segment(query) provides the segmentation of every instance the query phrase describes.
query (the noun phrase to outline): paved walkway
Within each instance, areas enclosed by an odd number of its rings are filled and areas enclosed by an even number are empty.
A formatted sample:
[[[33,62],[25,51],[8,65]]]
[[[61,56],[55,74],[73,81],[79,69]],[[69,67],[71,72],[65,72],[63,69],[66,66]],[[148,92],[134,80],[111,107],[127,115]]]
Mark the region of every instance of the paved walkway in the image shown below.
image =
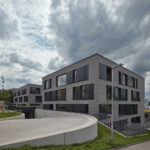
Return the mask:
[[[119,149],[120,150],[150,150],[150,141],[142,143],[141,143],[127,147]]]

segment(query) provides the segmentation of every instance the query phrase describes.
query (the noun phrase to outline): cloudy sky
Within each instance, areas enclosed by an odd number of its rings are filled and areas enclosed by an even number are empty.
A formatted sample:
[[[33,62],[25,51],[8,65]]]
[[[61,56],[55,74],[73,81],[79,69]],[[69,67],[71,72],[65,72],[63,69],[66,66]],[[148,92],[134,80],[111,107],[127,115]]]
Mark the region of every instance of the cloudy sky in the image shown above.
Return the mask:
[[[122,63],[126,67],[145,77],[146,87],[146,97],[150,97],[150,20],[150,0],[106,0],[31,0],[0,0],[0,75],[4,75],[6,82],[6,88],[17,87],[27,83],[41,83],[41,77],[46,75],[62,67],[95,53],[99,53],[104,56],[118,63]]]

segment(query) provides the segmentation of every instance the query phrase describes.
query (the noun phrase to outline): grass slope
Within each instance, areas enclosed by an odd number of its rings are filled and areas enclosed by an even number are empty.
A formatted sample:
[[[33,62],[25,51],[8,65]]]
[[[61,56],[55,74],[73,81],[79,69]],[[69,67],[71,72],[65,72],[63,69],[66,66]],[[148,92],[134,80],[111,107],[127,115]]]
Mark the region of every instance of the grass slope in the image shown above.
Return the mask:
[[[150,139],[150,132],[148,131],[147,130],[148,135],[139,136],[129,137],[130,138],[123,137],[120,135],[116,133],[115,133],[113,141],[110,141],[110,130],[104,126],[99,123],[98,124],[98,134],[97,138],[89,142],[88,142],[81,144],[76,144],[68,146],[51,146],[35,147],[31,147],[27,145],[24,145],[26,146],[20,148],[12,149],[10,150],[105,150],[113,148],[116,148],[125,145],[137,142],[144,141]]]
[[[17,116],[22,114],[18,112],[7,112],[3,113],[5,112],[0,112],[0,119],[10,117],[12,117]]]

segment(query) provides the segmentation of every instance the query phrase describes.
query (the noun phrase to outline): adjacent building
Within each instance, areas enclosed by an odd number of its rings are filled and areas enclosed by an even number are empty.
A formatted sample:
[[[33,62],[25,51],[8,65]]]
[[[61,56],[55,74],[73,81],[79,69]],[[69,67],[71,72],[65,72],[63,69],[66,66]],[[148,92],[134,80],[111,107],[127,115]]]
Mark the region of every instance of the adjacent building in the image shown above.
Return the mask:
[[[98,54],[96,54],[82,60],[46,76],[42,78],[43,84],[42,97],[43,109],[74,112],[87,113],[93,115],[97,117],[101,120],[107,116],[105,115],[111,114],[111,110],[112,104],[111,106],[112,89],[112,67],[118,64]],[[145,93],[144,88],[144,78],[133,72],[123,67],[119,66],[113,70],[114,74],[113,78],[114,82],[114,88],[113,92],[114,102],[113,108],[114,116],[114,125],[117,124],[122,125],[126,124],[139,123],[142,125],[144,124],[144,98],[145,100],[144,93]]]
[[[13,93],[14,95],[13,100],[13,104],[15,104],[17,106],[32,106],[40,108],[42,107],[42,93],[41,95],[42,91],[41,92],[42,88],[42,85],[30,84],[26,84],[28,85],[25,85],[19,88],[15,89],[13,89]]]

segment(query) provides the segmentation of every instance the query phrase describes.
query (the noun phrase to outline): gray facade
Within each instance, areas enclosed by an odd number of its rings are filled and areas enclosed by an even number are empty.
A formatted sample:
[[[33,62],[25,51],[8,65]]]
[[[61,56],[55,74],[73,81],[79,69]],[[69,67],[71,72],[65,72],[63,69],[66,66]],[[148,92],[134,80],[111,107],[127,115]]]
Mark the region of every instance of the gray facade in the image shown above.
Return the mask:
[[[110,114],[108,106],[111,108],[111,80],[112,78],[111,67],[116,65],[116,63],[109,60],[98,54],[95,54],[80,61],[64,68],[60,70],[46,76],[42,78],[43,82],[43,86],[44,88],[42,94],[43,108],[46,109],[78,112],[91,114],[101,119],[106,114]],[[127,69],[123,67],[119,67],[113,70],[114,74],[114,106],[114,121],[122,123],[122,122],[130,124],[133,122],[140,122],[143,126],[144,122],[144,98],[145,100],[144,78]]]
[[[13,104],[15,104],[17,106],[32,106],[40,108],[42,107],[42,85],[30,84],[26,84],[28,85],[25,85],[19,88],[13,90],[14,97],[13,98]]]

